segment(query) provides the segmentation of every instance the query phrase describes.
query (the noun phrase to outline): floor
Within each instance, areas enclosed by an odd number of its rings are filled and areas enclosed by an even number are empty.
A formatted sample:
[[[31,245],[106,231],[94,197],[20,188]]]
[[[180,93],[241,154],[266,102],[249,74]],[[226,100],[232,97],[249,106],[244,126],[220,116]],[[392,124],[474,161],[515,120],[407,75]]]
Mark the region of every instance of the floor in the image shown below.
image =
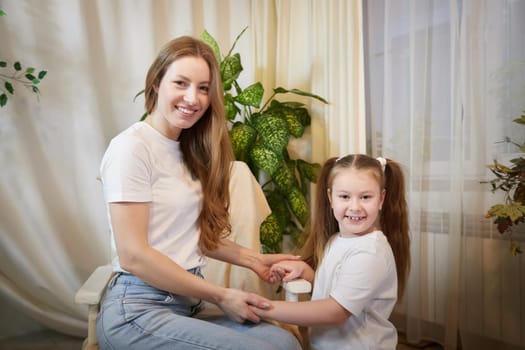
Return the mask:
[[[82,339],[73,337],[49,331],[45,331],[28,335],[6,339],[0,339],[0,350],[81,350]],[[414,349],[433,350],[441,350],[444,348],[438,344],[429,342],[421,342],[420,344],[410,345],[406,343],[402,334],[400,334],[397,350],[410,350]]]
[[[32,333],[27,335],[4,339],[0,339],[0,350],[80,350],[82,345],[83,339],[69,336],[51,331],[41,331],[43,332]]]

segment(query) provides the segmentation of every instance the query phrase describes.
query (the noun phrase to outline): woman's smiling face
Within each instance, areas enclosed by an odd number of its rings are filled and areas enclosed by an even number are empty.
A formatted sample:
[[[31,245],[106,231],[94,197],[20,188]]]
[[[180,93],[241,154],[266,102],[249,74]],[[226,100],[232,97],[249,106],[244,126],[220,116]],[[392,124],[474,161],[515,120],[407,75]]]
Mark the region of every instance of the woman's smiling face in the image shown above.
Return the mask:
[[[161,81],[158,88],[158,96],[155,110],[151,114],[151,123],[153,127],[167,137],[177,140],[182,130],[190,128],[202,117],[210,105],[209,87],[211,78],[209,68],[205,60],[200,57],[186,56],[178,59],[171,63]]]
[[[362,235],[373,231],[379,229],[378,217],[384,198],[384,190],[382,191],[378,182],[371,171],[349,168],[339,170],[333,181],[328,193],[334,216],[339,224],[340,234],[343,236],[358,235]]]

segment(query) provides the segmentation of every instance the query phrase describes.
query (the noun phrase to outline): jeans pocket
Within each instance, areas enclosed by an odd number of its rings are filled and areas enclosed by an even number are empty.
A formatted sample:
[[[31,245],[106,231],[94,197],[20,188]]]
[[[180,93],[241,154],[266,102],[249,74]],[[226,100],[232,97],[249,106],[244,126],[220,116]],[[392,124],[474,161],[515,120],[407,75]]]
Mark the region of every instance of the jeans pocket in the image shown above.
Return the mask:
[[[139,298],[137,295],[127,296],[122,301],[122,309],[124,318],[128,321],[150,314],[160,313],[168,311],[183,316],[191,316],[200,310],[201,302],[200,300],[163,292],[155,293],[151,293],[142,294]]]

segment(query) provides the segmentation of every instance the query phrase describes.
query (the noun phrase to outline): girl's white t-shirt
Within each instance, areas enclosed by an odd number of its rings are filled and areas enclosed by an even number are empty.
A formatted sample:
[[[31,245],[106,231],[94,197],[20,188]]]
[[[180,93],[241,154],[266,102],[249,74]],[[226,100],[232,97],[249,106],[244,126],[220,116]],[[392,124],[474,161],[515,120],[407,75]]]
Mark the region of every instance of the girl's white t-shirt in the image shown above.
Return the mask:
[[[184,164],[179,142],[167,138],[145,122],[137,122],[111,140],[101,163],[100,171],[106,203],[123,202],[148,202],[150,207],[148,233],[148,240],[151,247],[161,252],[185,269],[205,266],[206,261],[198,246],[200,231],[197,224],[197,219],[201,209],[202,193],[201,183],[193,178]],[[113,258],[112,262],[114,270],[125,272],[120,266],[114,238],[113,227],[110,225]],[[107,214],[111,224],[109,204]]]
[[[397,332],[393,324],[388,319],[397,301],[397,278],[395,262],[392,250],[384,234],[378,230],[362,236],[342,237],[337,234],[326,247],[323,259],[316,273],[312,300],[332,298],[352,314],[344,324],[334,327],[311,327],[310,332],[311,349],[344,349],[361,350],[370,349],[377,350],[384,349],[395,350],[397,345]]]

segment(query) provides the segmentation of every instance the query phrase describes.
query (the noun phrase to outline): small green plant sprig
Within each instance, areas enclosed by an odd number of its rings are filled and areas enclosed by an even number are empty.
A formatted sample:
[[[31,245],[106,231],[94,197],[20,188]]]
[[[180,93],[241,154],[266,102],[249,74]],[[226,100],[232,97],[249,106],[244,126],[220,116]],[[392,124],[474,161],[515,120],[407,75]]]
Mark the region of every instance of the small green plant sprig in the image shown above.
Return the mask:
[[[510,160],[511,166],[504,165],[495,160],[492,165],[487,166],[496,177],[490,181],[484,181],[491,185],[492,192],[501,191],[505,192],[505,199],[504,203],[499,203],[490,207],[485,216],[488,218],[494,218],[494,222],[497,226],[497,229],[500,234],[508,233],[511,237],[511,252],[513,256],[522,253],[520,245],[516,242],[512,240],[512,231],[515,226],[525,223],[525,158],[522,156]],[[520,144],[507,138],[506,142],[513,144],[523,153],[525,153],[525,144]],[[513,120],[513,122],[523,125],[525,124],[525,111],[523,111],[521,117]]]
[[[320,164],[308,162],[302,159],[292,159],[287,148],[291,138],[301,138],[305,130],[311,123],[311,117],[308,110],[303,103],[292,101],[280,101],[275,98],[279,95],[293,94],[312,98],[326,104],[329,102],[317,95],[297,89],[274,88],[270,97],[263,104],[264,88],[259,81],[243,89],[237,80],[243,70],[240,53],[233,53],[234,47],[247,28],[245,28],[237,37],[228,53],[223,57],[215,39],[206,30],[199,37],[211,46],[220,65],[222,81],[225,94],[224,101],[228,120],[231,124],[230,138],[233,146],[236,159],[247,163],[256,178],[264,181],[262,186],[267,200],[272,212],[260,226],[261,243],[264,252],[280,252],[282,248],[283,234],[290,234],[296,246],[301,246],[305,237],[305,226],[309,219],[310,213],[308,199],[310,182],[316,183],[320,170]]]
[[[31,67],[24,67],[18,60],[12,64],[0,59],[0,107],[4,107],[7,103],[9,99],[9,96],[14,96],[15,92],[15,85],[19,85],[29,89],[38,96],[40,93],[38,86],[47,74],[47,71],[41,70],[37,72],[35,68]],[[6,14],[5,10],[0,9],[0,17],[5,16]]]
[[[29,89],[38,96],[40,93],[38,86],[47,74],[47,71],[43,70],[36,72],[36,69],[32,67],[28,67],[24,68],[20,62],[18,61],[11,65],[4,61],[0,61],[0,80],[2,83],[0,87],[0,107],[4,107],[7,103],[10,95],[14,97],[15,91],[14,85],[18,84],[19,85]]]

